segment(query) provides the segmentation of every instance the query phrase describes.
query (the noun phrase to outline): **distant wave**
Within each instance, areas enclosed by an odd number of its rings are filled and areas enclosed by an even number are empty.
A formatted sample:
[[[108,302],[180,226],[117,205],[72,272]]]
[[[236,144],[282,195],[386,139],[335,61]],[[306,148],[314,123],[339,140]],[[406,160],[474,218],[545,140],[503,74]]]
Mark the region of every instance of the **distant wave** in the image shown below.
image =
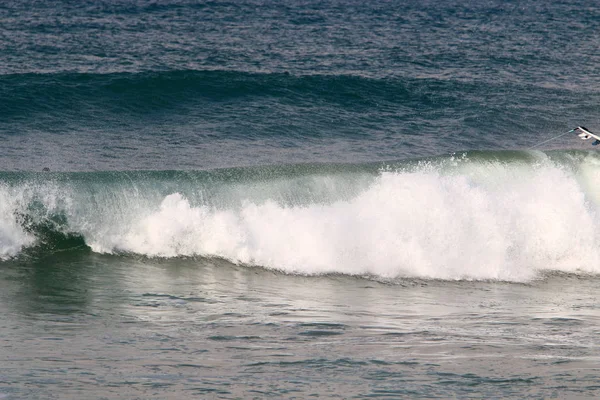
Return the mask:
[[[317,274],[334,273],[377,276],[382,278],[413,277],[444,279],[494,279],[525,282],[548,270],[591,273],[600,273],[599,218],[600,190],[595,183],[600,179],[600,158],[591,153],[557,152],[547,155],[540,152],[485,152],[386,165],[306,165],[192,172],[30,173],[0,173],[0,255],[4,260],[35,250],[39,253],[75,249],[114,254],[136,254],[152,257],[220,257],[235,263],[260,266],[295,274]]]
[[[460,88],[464,89],[465,84],[446,80],[395,78],[378,79],[345,75],[316,75],[298,76],[282,73],[252,73],[216,70],[212,71],[171,71],[101,74],[82,73],[24,74],[0,75],[0,116],[4,122],[39,115],[49,115],[98,118],[105,114],[150,114],[160,112],[168,112],[176,108],[178,113],[205,103],[215,104],[260,99],[270,99],[282,105],[323,105],[348,106],[355,110],[372,107],[401,111],[403,107],[428,107],[439,108],[451,105],[461,99],[459,95],[451,96],[452,92]]]
[[[71,153],[93,153],[89,163],[103,169],[113,167],[113,155],[120,159],[115,168],[156,168],[154,163],[141,160],[147,146],[163,149],[162,160],[170,167],[252,165],[260,147],[275,149],[297,149],[294,162],[325,160],[379,160],[391,157],[423,156],[464,149],[517,149],[535,144],[535,136],[522,134],[534,130],[547,137],[570,128],[572,124],[557,127],[538,115],[547,115],[557,107],[564,111],[563,121],[579,121],[594,101],[594,96],[575,96],[567,90],[551,89],[535,92],[548,106],[546,111],[538,108],[531,114],[531,87],[505,82],[497,84],[473,80],[467,82],[447,76],[414,78],[404,77],[371,78],[352,75],[295,75],[283,73],[252,73],[233,71],[194,71],[190,70],[103,74],[80,73],[28,74],[0,75],[0,132],[7,137],[43,137],[48,143],[59,143],[55,158],[60,164],[72,159]],[[228,148],[219,158],[229,158],[225,163],[214,159],[201,164],[189,154],[178,162],[167,156],[192,147],[213,153]],[[22,156],[5,162],[5,168],[25,169]],[[43,141],[31,141],[33,154],[44,154]],[[22,142],[14,140],[7,144],[14,154],[20,154]],[[248,143],[256,145],[250,155],[245,152]],[[124,160],[133,156],[138,160],[130,165]],[[73,160],[80,165],[88,165],[87,161]],[[507,97],[511,98],[511,108],[507,109]]]

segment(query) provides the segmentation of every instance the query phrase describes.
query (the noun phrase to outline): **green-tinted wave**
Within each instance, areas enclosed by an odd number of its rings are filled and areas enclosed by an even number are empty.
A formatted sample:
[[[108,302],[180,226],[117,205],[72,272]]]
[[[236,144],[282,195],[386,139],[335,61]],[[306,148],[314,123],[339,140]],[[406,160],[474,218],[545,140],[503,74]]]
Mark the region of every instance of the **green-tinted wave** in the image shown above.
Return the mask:
[[[114,254],[132,254],[150,257],[217,257],[245,265],[258,265],[291,273],[311,274],[337,273],[394,277],[402,276],[449,279],[478,279],[527,280],[546,270],[597,272],[596,258],[600,259],[595,239],[600,229],[596,215],[600,204],[600,191],[595,183],[600,173],[600,157],[591,151],[463,152],[444,156],[365,164],[307,164],[192,171],[161,171],[0,173],[0,257],[4,259],[86,251]]]

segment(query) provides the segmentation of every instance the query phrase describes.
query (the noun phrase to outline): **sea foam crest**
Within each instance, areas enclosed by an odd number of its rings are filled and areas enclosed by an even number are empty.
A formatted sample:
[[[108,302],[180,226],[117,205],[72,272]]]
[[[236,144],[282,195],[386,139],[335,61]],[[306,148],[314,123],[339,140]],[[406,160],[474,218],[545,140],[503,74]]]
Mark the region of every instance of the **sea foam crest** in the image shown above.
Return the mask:
[[[19,208],[19,200],[20,196],[8,187],[0,185],[0,260],[4,260],[12,257],[16,255],[24,248],[32,244],[36,239],[31,235],[20,225],[15,217],[16,212]]]
[[[72,246],[73,242],[61,243],[62,238],[79,237],[94,251],[102,253],[131,253],[154,257],[200,256],[225,258],[232,262],[306,275],[332,273],[376,276],[381,278],[416,277],[440,279],[495,279],[526,282],[546,270],[593,273],[600,273],[599,219],[596,212],[600,199],[600,192],[594,183],[600,179],[600,165],[594,158],[567,165],[542,159],[537,163],[462,160],[449,163],[424,163],[404,169],[387,168],[372,174],[319,174],[232,182],[224,181],[169,180],[164,187],[163,180],[144,175],[143,179],[95,180],[93,176],[67,176],[52,180],[39,179],[13,184],[0,184],[0,259],[17,256],[23,249],[45,240],[48,251],[61,250],[52,246]]]
[[[599,226],[594,207],[587,198],[577,177],[565,169],[549,165],[539,167],[492,164],[486,165],[465,164],[453,173],[443,174],[435,168],[422,167],[414,171],[382,171],[369,187],[353,198],[326,204],[282,205],[273,200],[258,202],[246,200],[238,207],[221,210],[202,205],[192,206],[190,200],[177,192],[166,196],[158,208],[140,218],[133,218],[126,230],[111,238],[103,237],[89,243],[94,250],[104,252],[124,251],[158,257],[195,256],[223,257],[236,263],[258,265],[291,273],[310,274],[336,273],[364,275],[368,274],[386,278],[413,277],[444,279],[495,279],[524,282],[544,270],[599,272],[600,255],[597,244]]]

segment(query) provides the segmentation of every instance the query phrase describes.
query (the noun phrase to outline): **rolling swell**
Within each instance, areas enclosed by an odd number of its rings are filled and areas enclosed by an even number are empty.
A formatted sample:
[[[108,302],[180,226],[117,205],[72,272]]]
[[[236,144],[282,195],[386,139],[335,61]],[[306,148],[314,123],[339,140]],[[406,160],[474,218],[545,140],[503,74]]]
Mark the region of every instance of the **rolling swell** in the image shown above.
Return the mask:
[[[289,273],[308,274],[337,273],[374,276],[380,278],[414,277],[444,279],[496,279],[512,281],[526,281],[547,270],[596,273],[600,255],[595,239],[600,231],[597,209],[600,202],[600,192],[593,185],[600,173],[600,159],[592,153],[574,152],[483,152],[389,164],[349,165],[298,165],[191,172],[176,171],[156,172],[54,173],[4,173],[0,175],[0,203],[3,207],[0,237],[0,258],[16,258],[33,247],[38,253],[89,249],[99,253],[144,255],[150,257],[220,257],[239,264],[261,266]]]
[[[256,112],[263,113],[262,120],[256,119],[256,130],[244,130],[244,134],[273,135],[265,116],[281,124],[284,118],[303,118],[312,110],[319,110],[319,114],[326,114],[332,121],[359,123],[366,128],[373,124],[392,123],[409,123],[405,128],[414,129],[419,123],[422,131],[428,129],[430,121],[461,116],[467,120],[480,113],[482,104],[486,103],[487,125],[503,131],[522,127],[512,108],[512,124],[502,115],[506,109],[495,109],[497,101],[504,101],[507,94],[529,97],[530,88],[518,85],[494,87],[493,83],[438,77],[415,78],[401,77],[374,78],[349,75],[293,75],[285,73],[252,73],[220,70],[206,71],[182,71],[94,74],[90,73],[14,74],[0,76],[0,125],[16,124],[20,127],[42,127],[66,131],[103,123],[104,129],[130,124],[141,117],[150,118],[150,123],[158,120],[175,121],[184,117],[190,124],[211,121],[223,122],[223,114],[231,114],[231,107],[237,108],[240,115],[257,119]],[[550,89],[545,91],[545,96],[564,103],[571,101],[567,90]],[[326,133],[333,135],[353,133],[348,129],[341,131],[330,124]],[[309,136],[312,130],[309,123],[302,133]]]
[[[318,75],[298,76],[282,73],[253,73],[214,70],[210,71],[172,71],[100,74],[72,73],[38,74],[20,74],[4,75],[0,77],[1,108],[3,117],[17,116],[25,112],[52,112],[74,107],[94,109],[103,108],[110,112],[134,112],[142,114],[198,102],[226,102],[241,99],[264,98],[272,97],[291,102],[309,102],[317,99],[321,102],[354,107],[359,106],[367,107],[379,104],[434,104],[438,107],[445,106],[440,101],[443,97],[434,98],[435,94],[451,90],[453,83],[434,79],[422,80],[396,78],[378,79],[346,75]]]
[[[596,94],[576,95],[566,88],[533,88],[519,83],[495,83],[445,76],[416,78],[397,76],[375,78],[353,75],[295,75],[283,73],[252,73],[220,70],[206,71],[184,71],[97,74],[85,73],[22,74],[0,75],[0,135],[4,138],[5,151],[0,163],[0,169],[23,171],[48,167],[54,170],[199,169],[267,164],[321,162],[364,162],[430,156],[455,151],[486,149],[515,149],[531,147],[538,140],[571,128],[571,124],[558,127],[547,118],[581,124],[580,118],[596,103]],[[561,148],[561,140],[547,144]],[[563,114],[558,116],[548,111],[558,109]],[[507,105],[507,98],[518,99]],[[21,157],[25,150],[31,157]]]

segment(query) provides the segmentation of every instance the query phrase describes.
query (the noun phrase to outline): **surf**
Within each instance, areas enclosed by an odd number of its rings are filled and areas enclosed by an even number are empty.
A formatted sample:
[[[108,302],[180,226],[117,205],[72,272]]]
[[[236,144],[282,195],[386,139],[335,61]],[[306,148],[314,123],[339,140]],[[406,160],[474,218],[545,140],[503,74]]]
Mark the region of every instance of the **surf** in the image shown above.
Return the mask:
[[[475,152],[387,163],[294,165],[198,171],[144,171],[76,173],[0,173],[0,259],[16,259],[34,248],[38,254],[77,249],[119,256],[221,258],[240,265],[303,275],[342,274],[390,279],[411,277],[427,279],[529,281],[549,271],[591,274],[600,272],[600,250],[597,245],[600,222],[597,215],[600,193],[593,184],[600,175],[600,159],[592,153],[567,151],[549,152]]]

